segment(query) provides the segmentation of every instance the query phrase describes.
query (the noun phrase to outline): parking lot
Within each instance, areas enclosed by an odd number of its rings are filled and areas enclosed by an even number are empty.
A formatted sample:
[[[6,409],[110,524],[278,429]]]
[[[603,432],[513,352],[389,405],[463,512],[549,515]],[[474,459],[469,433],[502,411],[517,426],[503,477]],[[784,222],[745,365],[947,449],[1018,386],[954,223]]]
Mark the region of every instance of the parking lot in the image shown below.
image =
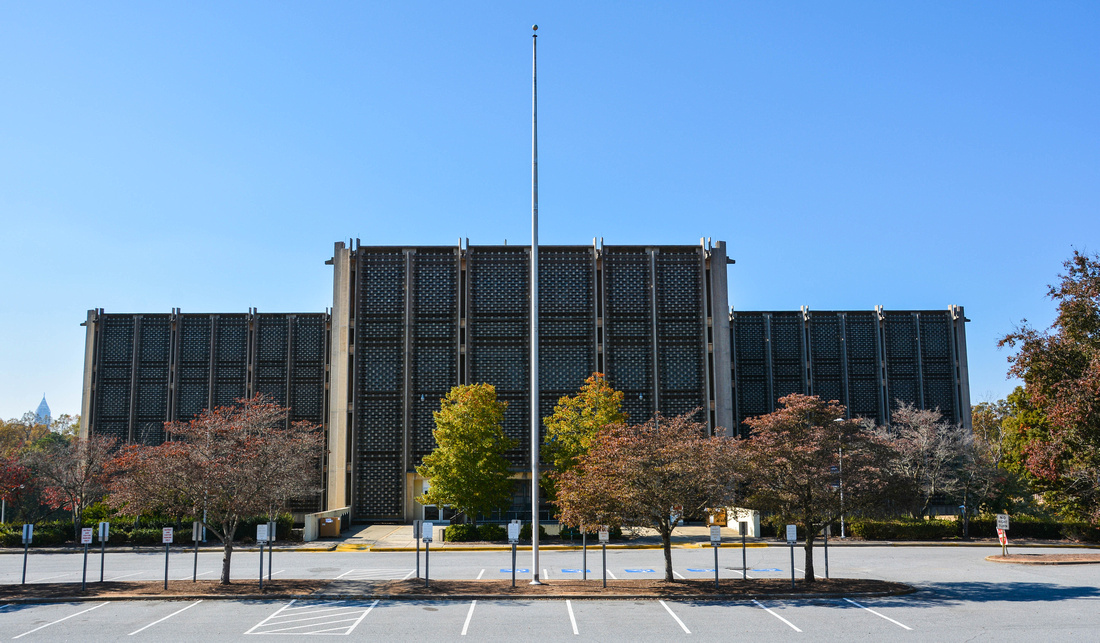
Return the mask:
[[[371,600],[361,601],[279,600],[95,601],[53,604],[4,604],[0,609],[0,638],[15,640],[191,640],[197,637],[227,639],[279,636],[334,635],[392,640],[476,638],[514,641],[527,639],[629,641],[690,637],[709,639],[750,637],[761,641],[824,637],[874,641],[894,636],[922,640],[995,639],[1032,642],[1037,634],[1093,641],[1100,628],[1100,565],[1026,566],[994,564],[983,559],[999,549],[966,547],[834,547],[830,549],[830,575],[894,580],[913,584],[921,591],[901,597],[739,601],[641,600]],[[330,579],[344,581],[409,578],[416,574],[414,554],[357,552],[275,553],[273,577]],[[510,552],[433,552],[430,571],[433,578],[510,578]],[[107,555],[104,579],[149,580],[164,578],[164,553],[114,553]],[[664,574],[660,550],[609,550],[607,578],[658,578]],[[39,554],[28,561],[28,582],[80,582],[80,554]],[[790,578],[790,556],[786,547],[748,549],[748,578]],[[677,578],[714,578],[713,552],[708,549],[674,549],[673,558]],[[580,551],[543,551],[540,561],[544,579],[579,578],[582,560]],[[233,560],[234,579],[256,579],[259,566],[256,552],[237,552]],[[724,548],[718,568],[721,578],[741,579],[741,549]],[[0,555],[0,583],[19,583],[23,556]],[[192,554],[173,552],[168,578],[190,580],[194,561]],[[216,579],[220,566],[220,553],[199,554],[199,578]],[[587,561],[590,579],[600,578],[600,549],[590,549]],[[520,552],[516,567],[523,583],[531,562],[530,552]],[[89,556],[89,580],[99,580],[99,557]],[[817,550],[816,569],[823,574],[822,551]],[[796,548],[796,569],[801,570],[802,552]]]

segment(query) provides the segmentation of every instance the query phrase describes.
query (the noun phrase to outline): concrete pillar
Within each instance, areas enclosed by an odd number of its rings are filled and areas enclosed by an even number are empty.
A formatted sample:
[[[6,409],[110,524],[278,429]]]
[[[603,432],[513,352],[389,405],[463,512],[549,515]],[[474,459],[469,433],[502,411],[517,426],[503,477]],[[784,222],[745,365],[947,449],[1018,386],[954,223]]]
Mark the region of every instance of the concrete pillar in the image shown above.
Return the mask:
[[[737,428],[734,424],[732,397],[730,327],[727,272],[728,259],[725,241],[717,241],[710,251],[710,310],[712,322],[713,362],[713,380],[715,411],[715,426],[725,428],[728,436],[735,436]]]
[[[351,251],[341,242],[336,242],[331,262],[334,270],[333,303],[331,321],[329,372],[328,449],[326,476],[325,508],[331,510],[348,506],[350,498],[347,487],[346,478],[350,461],[347,447],[349,426],[349,377],[351,298]]]
[[[98,316],[98,311],[93,309],[87,312],[87,319],[82,325],[86,327],[86,341],[84,362],[82,396],[81,413],[79,433],[80,440],[88,438],[92,420],[92,411],[94,391],[93,387],[95,344]]]

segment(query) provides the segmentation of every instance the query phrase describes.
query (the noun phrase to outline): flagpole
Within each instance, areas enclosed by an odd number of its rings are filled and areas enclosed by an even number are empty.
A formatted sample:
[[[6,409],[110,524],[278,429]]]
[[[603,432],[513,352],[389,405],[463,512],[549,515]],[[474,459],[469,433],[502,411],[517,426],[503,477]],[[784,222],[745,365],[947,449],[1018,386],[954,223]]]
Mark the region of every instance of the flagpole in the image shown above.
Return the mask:
[[[532,233],[532,243],[530,257],[530,301],[531,307],[530,344],[531,348],[530,363],[531,383],[530,418],[531,422],[530,439],[532,521],[532,586],[541,584],[539,577],[540,568],[539,561],[539,419],[538,284],[538,176],[537,153],[537,33],[532,33],[532,213],[531,217]],[[533,31],[537,31],[537,25],[532,26]]]

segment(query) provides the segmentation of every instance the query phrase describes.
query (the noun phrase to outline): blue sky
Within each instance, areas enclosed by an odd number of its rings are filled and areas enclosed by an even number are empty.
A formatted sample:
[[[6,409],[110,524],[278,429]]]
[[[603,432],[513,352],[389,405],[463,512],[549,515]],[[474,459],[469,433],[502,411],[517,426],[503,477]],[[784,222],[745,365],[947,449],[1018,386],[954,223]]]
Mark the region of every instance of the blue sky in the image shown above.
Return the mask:
[[[0,417],[12,418],[36,407],[44,391],[55,413],[79,411],[86,311],[134,312],[321,311],[331,303],[331,269],[324,265],[336,240],[358,237],[370,245],[529,242],[530,24],[539,23],[540,242],[567,244],[696,243],[703,235],[729,243],[731,303],[739,310],[832,309],[942,309],[954,303],[966,306],[972,399],[1002,398],[1015,385],[1005,378],[1006,356],[994,343],[1024,318],[1046,327],[1054,312],[1044,293],[1074,249],[1100,251],[1100,4],[1094,2],[770,3],[503,2],[499,3],[8,3],[0,4],[0,168]]]

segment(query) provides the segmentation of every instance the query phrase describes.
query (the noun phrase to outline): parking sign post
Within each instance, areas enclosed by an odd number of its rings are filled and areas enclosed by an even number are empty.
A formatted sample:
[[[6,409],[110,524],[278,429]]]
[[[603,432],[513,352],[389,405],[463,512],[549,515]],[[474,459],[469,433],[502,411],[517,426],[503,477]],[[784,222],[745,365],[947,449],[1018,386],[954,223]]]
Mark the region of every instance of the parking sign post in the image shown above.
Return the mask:
[[[414,520],[413,529],[414,537],[416,545],[416,565],[415,574],[416,578],[420,578],[420,542],[421,528],[422,520]]]
[[[194,521],[192,534],[194,547],[193,583],[197,582],[197,564],[198,560],[199,544],[202,534],[202,524],[198,521]]]
[[[512,582],[512,586],[515,587],[516,581],[516,568],[517,546],[521,529],[521,524],[519,520],[512,520],[507,527],[508,539],[511,545],[512,555],[511,566]]]
[[[587,580],[587,553],[586,534],[587,536],[585,525],[581,524],[582,540],[582,580]]]
[[[791,567],[792,585],[793,590],[795,587],[794,550],[794,545],[797,539],[797,529],[796,525],[786,525],[786,536],[787,542],[790,548]]]
[[[164,527],[162,530],[162,542],[165,546],[165,566],[164,589],[168,590],[169,551],[169,548],[174,539],[174,527]]]
[[[434,526],[432,522],[422,522],[422,533],[421,537],[425,545],[425,562],[424,571],[425,587],[429,587],[429,571],[430,543],[432,542],[434,533]]]
[[[88,549],[93,537],[93,529],[89,527],[87,528],[82,528],[80,541],[83,546],[82,584],[82,592],[86,590],[87,563]]]
[[[609,540],[609,534],[608,527],[605,525],[600,527],[599,532],[599,540],[601,544],[602,552],[603,583],[603,587],[606,588],[607,584],[607,574],[606,551],[606,545]]]
[[[104,578],[105,548],[105,544],[109,535],[109,522],[100,522],[98,534],[101,545],[101,567],[100,582],[103,582]]]
[[[1002,547],[1002,556],[1007,556],[1007,532],[1009,528],[1009,516],[1006,514],[997,514],[997,527],[998,539]]]
[[[716,524],[710,526],[710,538],[712,546],[714,549],[714,556],[715,562],[714,566],[715,572],[715,588],[719,589],[719,571],[718,550],[721,543],[721,526]]]
[[[742,545],[742,561],[743,565],[742,572],[742,581],[747,580],[747,567],[746,544],[746,532],[748,523],[744,521],[739,521],[739,530],[741,535]]]
[[[22,576],[22,584],[26,585],[26,572],[29,547],[33,538],[33,524],[23,524],[23,534],[22,539],[24,546],[24,556]]]

